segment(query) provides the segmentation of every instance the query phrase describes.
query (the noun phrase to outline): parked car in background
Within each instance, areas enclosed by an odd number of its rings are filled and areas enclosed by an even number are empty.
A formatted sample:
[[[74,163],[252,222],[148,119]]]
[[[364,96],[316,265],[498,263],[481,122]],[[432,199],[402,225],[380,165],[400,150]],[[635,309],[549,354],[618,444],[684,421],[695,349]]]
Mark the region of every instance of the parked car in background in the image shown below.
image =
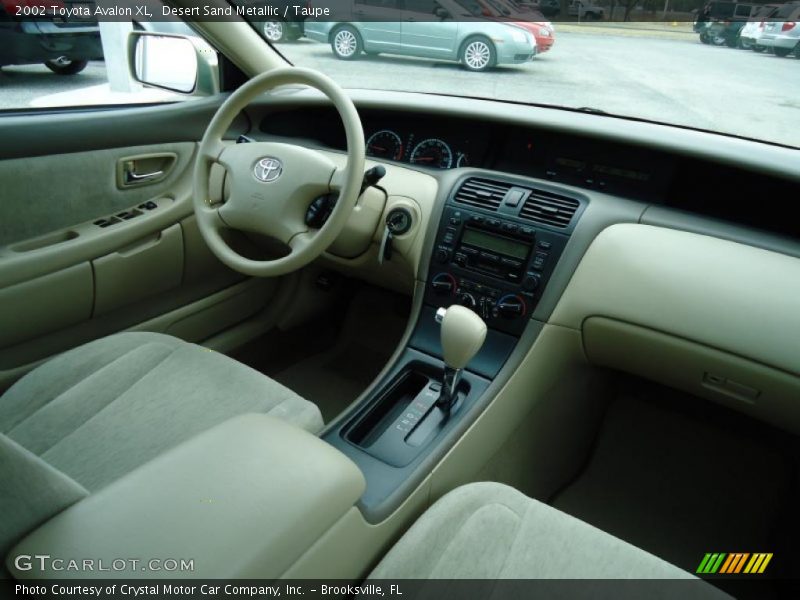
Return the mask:
[[[34,3],[23,0],[0,0],[0,66],[37,64],[42,63],[57,75],[74,75],[84,70],[90,60],[102,60],[103,53],[98,24],[88,8],[89,15],[79,13],[68,19],[56,14],[55,9],[73,8],[73,5],[87,6],[87,2],[74,2],[70,0],[51,0]]]
[[[520,10],[524,12],[537,12],[545,16],[550,16],[559,15],[561,6],[559,0],[508,0]]]
[[[560,4],[560,0],[539,0],[538,5],[538,9],[543,15],[548,16],[555,16],[560,14],[561,8]]]
[[[765,26],[766,20],[772,18],[782,6],[781,4],[767,4],[757,9],[756,13],[751,17],[741,30],[739,34],[738,47],[745,49],[750,49],[759,52],[764,51],[765,47],[759,44],[759,40],[763,32]]]
[[[537,48],[537,54],[540,54],[549,51],[555,43],[555,28],[551,22],[542,20],[544,21],[534,21],[530,24],[534,26],[533,34],[536,40]]]
[[[252,22],[267,41],[274,43],[296,40],[304,35],[304,23],[305,17],[295,15],[294,7],[306,4],[291,0],[238,0],[233,3],[244,6],[263,7],[273,7],[279,16],[269,20]]]
[[[335,56],[343,60],[354,60],[363,52],[369,54],[383,53],[455,61],[472,71],[486,71],[497,65],[523,63],[532,59],[536,52],[536,39],[527,31],[511,24],[489,21],[484,18],[474,17],[463,1],[445,0],[418,3],[420,10],[431,9],[416,15],[393,0],[387,0],[377,9],[384,18],[390,18],[393,8],[404,16],[394,21],[358,21],[338,22],[307,20],[305,24],[305,35],[312,40],[329,43]],[[356,11],[366,18],[365,4],[358,3]],[[430,21],[432,13],[441,20]]]
[[[760,7],[751,3],[740,3],[728,1],[713,1],[705,5],[694,25],[694,31],[698,33],[701,43],[721,46],[737,47],[739,39],[739,35],[744,26]]]
[[[539,0],[514,0],[515,4],[521,7],[525,10],[539,10],[539,4],[540,4]]]
[[[704,5],[703,12],[711,20],[729,20],[733,19],[746,20],[753,16],[760,7],[760,5],[753,2],[737,2],[729,0],[713,0]]]
[[[733,48],[738,45],[740,33],[746,23],[742,20],[725,20],[709,22],[704,30],[700,32],[700,39],[702,43],[718,46],[726,45]]]
[[[554,29],[552,25],[539,11],[519,5],[512,0],[478,0],[482,10],[481,15],[495,19],[507,21],[530,32],[536,40],[537,54],[548,51],[554,43]]]
[[[567,13],[571,16],[576,16],[580,19],[591,20],[599,20],[603,19],[605,15],[603,7],[592,3],[586,0],[571,0]]]
[[[771,50],[776,56],[785,57],[793,52],[800,57],[800,2],[792,2],[784,5],[777,11],[772,20],[766,22],[761,36],[759,40],[759,44]]]

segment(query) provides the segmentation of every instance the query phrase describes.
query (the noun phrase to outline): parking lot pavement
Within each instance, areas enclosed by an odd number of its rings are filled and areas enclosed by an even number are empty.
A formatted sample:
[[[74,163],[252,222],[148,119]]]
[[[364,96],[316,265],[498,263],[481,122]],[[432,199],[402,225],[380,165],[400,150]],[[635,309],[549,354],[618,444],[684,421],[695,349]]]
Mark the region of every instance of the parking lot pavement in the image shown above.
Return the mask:
[[[637,38],[558,31],[554,48],[527,64],[499,68],[487,73],[471,73],[452,63],[390,56],[364,57],[354,62],[335,60],[328,45],[303,40],[278,47],[295,65],[319,68],[344,86],[444,93],[595,109],[799,146],[800,140],[800,60],[700,44],[696,37],[683,40]],[[105,82],[104,63],[93,63],[82,73],[74,77],[57,77],[41,66],[3,68],[0,74],[0,109],[43,104],[56,93],[73,92],[56,98],[86,98]]]

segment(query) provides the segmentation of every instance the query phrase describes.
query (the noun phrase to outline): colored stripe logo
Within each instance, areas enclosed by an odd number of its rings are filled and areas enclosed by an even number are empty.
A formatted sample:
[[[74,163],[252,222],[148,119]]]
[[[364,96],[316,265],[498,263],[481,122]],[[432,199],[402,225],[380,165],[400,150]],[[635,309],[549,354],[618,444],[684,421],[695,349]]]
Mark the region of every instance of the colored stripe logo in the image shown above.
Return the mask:
[[[697,574],[762,574],[766,569],[773,556],[773,553],[706,553],[696,571]]]

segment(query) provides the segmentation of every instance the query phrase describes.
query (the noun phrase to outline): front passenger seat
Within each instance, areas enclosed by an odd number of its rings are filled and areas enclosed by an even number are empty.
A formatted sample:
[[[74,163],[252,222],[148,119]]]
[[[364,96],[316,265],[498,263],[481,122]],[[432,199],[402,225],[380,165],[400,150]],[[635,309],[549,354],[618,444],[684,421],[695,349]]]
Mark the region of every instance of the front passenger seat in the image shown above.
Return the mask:
[[[472,579],[487,580],[510,579],[693,579],[698,584],[690,589],[697,597],[730,598],[709,584],[698,582],[694,576],[643,550],[556,509],[526,496],[515,489],[502,484],[485,482],[462,486],[447,494],[426,511],[390,551],[370,575],[369,579]]]
[[[0,480],[4,482],[0,514],[0,554],[4,554],[18,538],[79,499],[103,487],[174,446],[230,418],[245,413],[267,413],[316,434],[324,424],[318,407],[290,390],[247,366],[218,353],[164,334],[129,332],[103,338],[66,352],[28,373],[0,398]]]

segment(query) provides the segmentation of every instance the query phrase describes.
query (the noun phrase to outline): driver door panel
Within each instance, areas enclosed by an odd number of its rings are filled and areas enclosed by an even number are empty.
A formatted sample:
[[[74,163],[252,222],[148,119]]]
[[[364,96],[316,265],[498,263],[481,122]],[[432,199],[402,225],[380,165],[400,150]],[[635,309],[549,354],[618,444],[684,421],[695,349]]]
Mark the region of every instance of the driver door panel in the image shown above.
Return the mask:
[[[199,233],[191,207],[191,178],[196,142],[203,134],[204,119],[197,119],[198,127],[188,127],[186,122],[163,128],[164,115],[173,113],[171,106],[140,108],[136,119],[116,122],[120,135],[109,135],[106,121],[114,111],[83,112],[78,120],[68,113],[13,118],[13,127],[3,129],[25,137],[17,147],[12,136],[4,135],[5,155],[11,147],[24,148],[25,155],[0,159],[0,181],[4,187],[0,213],[0,391],[39,361],[93,339],[134,327],[175,334],[193,341],[202,341],[263,310],[277,284],[272,280],[251,280],[226,267],[211,253]],[[165,173],[141,184],[126,185],[121,169],[133,160],[135,169],[150,172],[162,166]],[[45,122],[62,135],[41,137],[34,145],[31,136]],[[104,146],[116,137],[148,142],[117,148]],[[64,150],[66,138],[75,140],[75,151],[47,155],[48,145]],[[221,193],[223,181],[221,171],[212,173],[212,187]],[[152,137],[159,128],[164,141],[155,144]],[[176,132],[189,139],[175,141]]]

